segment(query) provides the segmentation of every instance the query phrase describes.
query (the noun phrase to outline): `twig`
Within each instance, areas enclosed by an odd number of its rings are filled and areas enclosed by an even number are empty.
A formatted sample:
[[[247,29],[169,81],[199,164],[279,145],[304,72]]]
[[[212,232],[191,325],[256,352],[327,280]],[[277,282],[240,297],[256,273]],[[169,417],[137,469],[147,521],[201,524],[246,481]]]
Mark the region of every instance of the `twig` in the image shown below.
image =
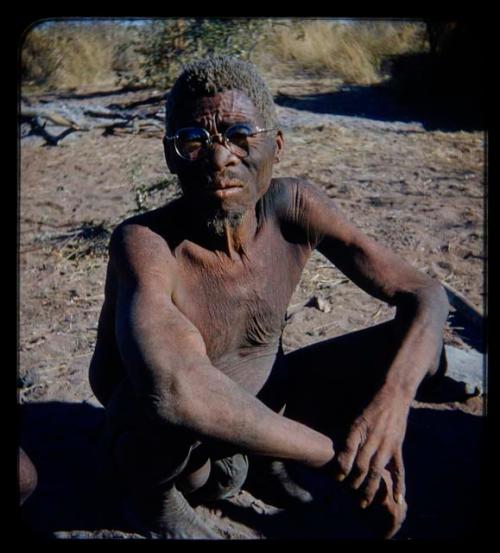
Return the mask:
[[[31,248],[23,249],[25,250],[20,250],[19,252],[21,255],[44,248],[45,247],[47,247],[47,244],[43,244],[43,243],[36,246],[32,246]]]
[[[93,110],[89,109],[84,111],[84,115],[97,118],[110,119],[115,119],[130,120],[133,116],[129,114],[118,113],[114,112]]]
[[[22,395],[29,391],[34,389],[37,388],[42,388],[47,386],[48,382],[42,382],[44,383],[34,384],[33,385],[23,388],[19,389],[19,393]]]
[[[46,143],[45,146],[57,146],[59,142],[69,134],[74,132],[79,129],[72,127],[67,128],[62,132],[58,135],[55,136],[48,133],[45,129],[45,124],[42,125],[37,117],[35,117],[27,120],[31,127],[30,134],[38,135],[45,139]]]
[[[57,113],[41,109],[36,110],[32,109],[21,108],[21,121],[29,123],[33,121],[39,121],[39,118],[43,118],[53,123],[58,126],[62,126],[71,128],[75,130],[81,130],[80,126],[73,121]]]
[[[64,365],[60,365],[56,367],[50,367],[43,369],[38,369],[37,372],[39,374],[45,374],[55,372],[65,368],[67,368],[68,367]]]
[[[311,331],[309,332],[315,332],[323,330],[335,325],[338,324],[338,321],[334,321],[327,324],[316,327]]]
[[[377,321],[380,314],[383,308],[382,304],[381,306],[379,306],[377,310],[373,316],[372,315],[372,319],[376,322]]]
[[[81,297],[77,296],[73,298],[72,297],[72,301],[80,302],[85,301],[102,300],[104,299],[104,295],[101,295],[97,296],[93,296],[87,297],[89,296]]]

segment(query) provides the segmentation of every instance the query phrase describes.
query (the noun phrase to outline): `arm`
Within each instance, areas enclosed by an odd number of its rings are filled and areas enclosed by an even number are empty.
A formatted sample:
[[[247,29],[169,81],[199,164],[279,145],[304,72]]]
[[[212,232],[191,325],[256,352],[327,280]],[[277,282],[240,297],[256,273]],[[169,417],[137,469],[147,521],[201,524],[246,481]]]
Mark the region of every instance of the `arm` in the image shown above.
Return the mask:
[[[389,468],[394,481],[394,499],[402,502],[404,495],[404,469],[402,461],[402,447],[410,404],[422,380],[435,369],[443,344],[443,329],[448,313],[448,303],[443,287],[437,282],[414,268],[390,251],[367,236],[345,219],[328,196],[309,185],[304,184],[300,186],[301,227],[306,230],[311,247],[316,247],[357,285],[373,296],[395,306],[401,340],[398,351],[387,371],[384,382],[368,407],[354,423],[344,448],[336,457],[339,479],[349,478],[351,485],[362,492],[362,499],[367,505],[372,502],[379,487],[385,467]]]
[[[117,302],[116,333],[118,348],[130,381],[147,414],[154,423],[173,425],[192,431],[203,439],[215,440],[251,453],[295,460],[310,466],[321,467],[333,458],[333,446],[329,438],[303,425],[275,413],[212,365],[207,355],[203,338],[197,329],[176,307],[172,301],[172,293],[176,277],[175,260],[164,240],[148,229],[137,225],[130,225],[118,229],[112,240],[110,261],[117,281]]]

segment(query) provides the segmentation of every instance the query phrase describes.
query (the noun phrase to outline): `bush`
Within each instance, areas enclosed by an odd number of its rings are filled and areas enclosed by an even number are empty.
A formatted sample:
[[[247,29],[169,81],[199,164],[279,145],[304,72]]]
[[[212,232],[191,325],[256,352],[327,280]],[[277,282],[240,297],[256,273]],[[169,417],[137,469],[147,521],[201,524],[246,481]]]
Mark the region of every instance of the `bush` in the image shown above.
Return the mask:
[[[410,51],[418,51],[424,47],[425,29],[423,24],[376,21],[342,23],[334,20],[308,20],[304,21],[286,20],[275,24],[273,34],[265,44],[266,50],[259,49],[258,56],[260,65],[269,72],[280,72],[283,76],[300,71],[308,76],[333,77],[352,84],[371,84],[378,83],[386,77],[384,61],[388,57]]]
[[[47,89],[64,89],[88,86],[116,84],[117,70],[123,70],[133,64],[128,46],[131,41],[131,31],[111,23],[98,23],[84,24],[66,21],[56,21],[41,24],[28,31],[21,47],[21,77],[23,84],[41,87]]]
[[[212,18],[208,19],[171,19],[154,21],[144,26],[136,41],[135,53],[141,58],[141,72],[125,84],[140,83],[165,89],[169,88],[184,66],[193,60],[216,54],[223,54],[248,60],[259,41],[263,40],[270,25],[268,21],[261,19],[233,19]]]
[[[253,61],[267,78],[279,77],[314,76],[334,78],[348,83],[369,84],[380,82],[387,75],[383,60],[405,53],[422,51],[426,27],[422,24],[378,21],[358,22],[346,24],[333,20],[198,18],[173,18],[145,21],[137,27],[111,21],[72,22],[63,20],[40,24],[28,32],[22,46],[21,70],[23,83],[51,89],[77,88],[86,85],[141,85],[168,89],[186,63],[213,54],[224,54]]]

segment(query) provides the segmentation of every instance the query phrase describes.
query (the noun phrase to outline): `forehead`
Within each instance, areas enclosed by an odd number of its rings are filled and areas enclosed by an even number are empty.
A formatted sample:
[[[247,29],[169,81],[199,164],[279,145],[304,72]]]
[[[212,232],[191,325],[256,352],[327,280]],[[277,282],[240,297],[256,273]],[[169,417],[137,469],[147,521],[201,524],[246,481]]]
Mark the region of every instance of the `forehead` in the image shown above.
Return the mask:
[[[261,117],[250,98],[244,92],[237,90],[228,90],[212,96],[201,97],[185,103],[179,111],[176,118],[179,123],[186,122],[196,122],[208,125],[215,123],[226,122],[237,122],[242,121],[261,124]]]

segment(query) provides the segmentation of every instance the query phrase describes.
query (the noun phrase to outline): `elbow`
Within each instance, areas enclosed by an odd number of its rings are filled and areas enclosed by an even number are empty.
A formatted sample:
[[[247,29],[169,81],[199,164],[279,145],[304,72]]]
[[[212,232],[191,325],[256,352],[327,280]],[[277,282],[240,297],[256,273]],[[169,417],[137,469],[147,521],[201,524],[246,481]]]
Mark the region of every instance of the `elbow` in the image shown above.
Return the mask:
[[[175,373],[168,376],[155,383],[153,392],[148,395],[149,410],[155,422],[184,429],[199,430],[199,421],[203,419],[203,405],[197,400],[196,395],[189,384],[189,379],[186,374]]]
[[[450,305],[448,301],[448,297],[444,287],[439,281],[430,278],[426,278],[425,282],[412,290],[398,295],[398,301],[396,302],[398,314],[404,317],[409,316],[412,318],[421,313],[432,314],[432,318],[440,321],[444,324],[448,316]]]
[[[429,283],[423,290],[424,301],[434,310],[442,316],[446,320],[450,310],[450,306],[447,293],[443,285],[437,279],[430,279]]]
[[[414,315],[423,317],[428,320],[432,320],[440,326],[445,324],[450,310],[450,305],[448,301],[448,297],[444,287],[439,281],[429,278],[425,284],[421,286],[412,294],[413,298],[412,302]]]
[[[164,424],[174,426],[184,426],[186,421],[185,411],[186,413],[186,399],[180,390],[175,378],[169,378],[168,381],[156,382],[144,396],[146,404],[146,410],[154,423],[162,425]]]

